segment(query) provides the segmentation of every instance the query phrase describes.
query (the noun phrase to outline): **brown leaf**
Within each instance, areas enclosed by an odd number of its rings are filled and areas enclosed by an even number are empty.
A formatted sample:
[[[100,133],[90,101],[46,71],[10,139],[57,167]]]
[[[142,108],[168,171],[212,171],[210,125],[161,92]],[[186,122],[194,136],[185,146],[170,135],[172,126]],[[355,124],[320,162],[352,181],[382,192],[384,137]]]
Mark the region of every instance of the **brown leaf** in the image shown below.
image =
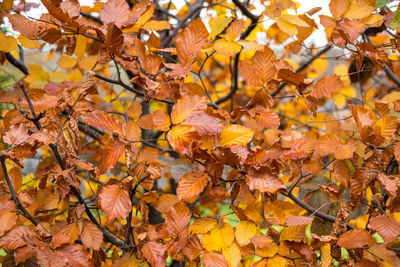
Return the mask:
[[[130,211],[131,213],[132,207],[128,192],[116,184],[104,186],[99,195],[99,201],[101,208],[107,216],[109,222],[113,221],[116,218],[126,218]]]
[[[386,244],[396,240],[400,232],[400,223],[396,221],[393,217],[391,217],[384,215],[378,215],[380,216],[372,217],[368,225],[368,228],[377,232],[384,240]]]
[[[189,63],[203,48],[206,43],[207,43],[209,34],[205,26],[200,18],[199,18],[192,21],[190,25],[180,32],[177,36],[175,42],[178,57],[181,61],[185,63]]]
[[[24,226],[18,226],[12,230],[0,239],[0,247],[4,248],[5,249],[15,249],[23,246],[26,245],[26,240],[35,239],[37,239],[36,238],[33,232],[28,228]]]
[[[61,253],[61,255],[67,259],[68,263],[68,265],[75,266],[90,266],[90,254],[82,245],[74,244],[68,244],[57,249],[56,251],[60,253]]]
[[[181,123],[185,121],[187,119],[195,115],[198,115],[202,113],[206,110],[207,106],[207,102],[205,97],[193,96],[184,96],[177,100],[172,109],[171,115],[172,123],[175,124]]]
[[[181,202],[177,203],[171,207],[170,212],[166,218],[165,222],[167,227],[167,229],[173,236],[177,236],[182,232],[188,227],[190,221],[191,215],[188,208]]]
[[[108,23],[107,26],[107,30],[104,43],[108,50],[112,52],[119,53],[121,50],[124,43],[124,38],[123,33],[120,28],[119,28],[113,23]]]
[[[113,117],[107,113],[103,111],[99,110],[95,110],[95,111],[87,113],[81,116],[84,121],[88,124],[95,127],[107,130],[111,132],[116,132],[120,134],[123,134],[122,129],[120,123]]]
[[[91,159],[100,162],[99,169],[100,174],[104,174],[108,170],[114,167],[118,160],[121,156],[122,155],[124,150],[124,146],[122,143],[116,142],[115,143],[108,145],[106,145],[96,151],[95,155]]]
[[[3,136],[3,141],[11,145],[16,145],[26,142],[29,137],[28,130],[24,124],[20,124],[17,126],[18,125],[14,125],[10,126],[10,127]]]
[[[146,259],[150,264],[151,266],[160,267],[164,267],[166,262],[167,255],[166,254],[167,247],[164,245],[158,242],[152,241],[148,241],[150,242],[145,243],[142,248],[141,251]]]
[[[350,6],[350,1],[346,0],[331,0],[329,7],[333,18],[339,21],[349,8]]]
[[[208,174],[203,172],[189,172],[182,176],[179,181],[177,189],[177,195],[179,200],[190,200],[197,196],[203,191],[206,186],[208,182]]]
[[[127,2],[123,0],[109,0],[102,8],[99,13],[100,17],[100,18],[104,24],[113,23],[118,27],[121,27],[127,20],[129,16],[130,11],[129,10],[129,6]]]
[[[330,97],[332,94],[334,92],[342,87],[343,87],[343,83],[340,79],[336,74],[332,74],[328,76],[321,79],[316,83],[315,87],[311,92],[311,96],[316,98],[319,99],[325,97]]]
[[[372,243],[373,243],[373,240],[371,236],[368,232],[368,231],[360,229],[354,229],[356,230],[351,230],[345,233],[339,237],[338,241],[338,245],[344,248],[349,249],[360,248]]]
[[[34,39],[38,38],[40,30],[46,27],[42,24],[32,20],[28,19],[24,16],[19,14],[13,14],[7,16],[11,23],[14,31],[20,32],[22,35],[29,39]]]
[[[227,261],[223,255],[218,253],[212,252],[207,252],[203,254],[201,260],[201,264],[205,267],[227,267],[229,266]]]
[[[381,184],[389,196],[393,198],[396,197],[397,193],[400,183],[400,179],[398,176],[392,175],[388,175],[384,173],[380,173],[377,177],[377,179]]]
[[[80,235],[81,240],[85,247],[96,250],[99,250],[101,245],[103,242],[103,232],[93,223],[86,219],[85,219],[83,223],[82,229]]]

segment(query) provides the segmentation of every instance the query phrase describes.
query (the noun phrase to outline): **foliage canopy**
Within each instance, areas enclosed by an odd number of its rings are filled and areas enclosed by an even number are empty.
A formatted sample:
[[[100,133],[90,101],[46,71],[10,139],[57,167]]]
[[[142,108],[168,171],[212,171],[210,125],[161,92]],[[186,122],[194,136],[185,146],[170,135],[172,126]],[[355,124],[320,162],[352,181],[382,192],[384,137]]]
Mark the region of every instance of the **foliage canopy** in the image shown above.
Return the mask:
[[[0,53],[2,88],[0,92],[1,116],[0,245],[3,263],[49,266],[219,266],[400,266],[396,253],[400,251],[400,178],[399,174],[400,136],[398,132],[400,113],[400,59],[399,55],[400,9],[389,0],[330,0],[330,15],[322,15],[318,6],[304,13],[298,12],[299,4],[292,0],[256,1],[194,0],[180,7],[180,1],[112,0],[82,7],[77,0],[40,0],[49,12],[33,18],[26,13],[38,4],[23,1],[3,0],[0,6]],[[317,48],[307,40],[316,29],[324,29],[328,45]]]

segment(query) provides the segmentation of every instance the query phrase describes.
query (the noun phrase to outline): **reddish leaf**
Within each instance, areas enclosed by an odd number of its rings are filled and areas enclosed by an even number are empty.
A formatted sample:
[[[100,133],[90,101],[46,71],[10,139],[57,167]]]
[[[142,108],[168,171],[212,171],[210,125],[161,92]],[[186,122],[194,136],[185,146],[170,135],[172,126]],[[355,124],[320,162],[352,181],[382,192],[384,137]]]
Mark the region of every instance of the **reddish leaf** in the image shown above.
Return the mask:
[[[88,124],[95,127],[107,130],[111,132],[116,132],[120,134],[122,134],[122,129],[120,123],[113,117],[104,111],[96,110],[95,111],[82,115],[82,119]]]
[[[129,10],[129,6],[127,2],[123,0],[109,0],[102,8],[100,11],[100,18],[104,24],[113,23],[118,27],[121,27],[127,20],[129,16],[130,11]]]
[[[109,222],[113,221],[116,218],[126,218],[130,211],[131,213],[132,207],[128,192],[124,189],[122,189],[118,184],[104,186],[99,195],[99,201],[101,208],[107,216]]]
[[[24,124],[19,124],[18,126],[16,125],[12,125],[3,136],[3,141],[11,145],[17,145],[25,142],[29,138],[28,131],[28,130]]]
[[[89,221],[85,219],[83,223],[81,232],[80,236],[81,240],[85,247],[96,250],[99,250],[101,245],[103,242],[103,233],[96,225]]]
[[[342,82],[338,76],[334,74],[332,74],[328,76],[321,79],[316,83],[315,87],[311,92],[311,96],[316,98],[319,99],[325,97],[330,97],[334,91],[335,92],[338,88],[339,89],[343,87],[343,83]]]
[[[369,244],[373,242],[373,240],[369,233],[365,230],[355,229],[356,230],[351,230],[340,236],[338,240],[338,245],[344,248],[349,249],[360,248]]]
[[[200,18],[192,21],[190,25],[179,33],[176,38],[175,43],[177,51],[177,54],[180,60],[186,63],[188,63],[202,50],[208,39],[208,32],[205,26]]]
[[[214,135],[220,132],[221,132],[224,127],[223,123],[218,119],[214,117],[212,117],[204,113],[201,114],[192,116],[185,120],[184,124],[187,124],[192,126],[199,134],[200,135]]]
[[[182,176],[178,183],[177,192],[178,199],[180,200],[184,199],[185,200],[189,200],[197,196],[203,191],[206,186],[208,182],[208,174],[203,172],[189,172]]]
[[[5,249],[15,249],[23,246],[26,245],[26,240],[30,240],[36,238],[33,232],[28,228],[24,226],[18,226],[12,230],[0,239],[0,247],[4,248]]]
[[[123,153],[124,149],[124,145],[121,143],[117,142],[115,143],[110,145],[106,145],[96,151],[96,152],[92,159],[100,162],[99,168],[100,174],[104,174],[108,170],[114,167],[116,163]]]
[[[207,252],[202,255],[201,262],[204,267],[227,267],[229,266],[227,261],[223,255],[213,252]]]
[[[393,217],[391,217],[384,215],[378,215],[380,216],[372,217],[368,225],[368,228],[375,231],[384,239],[385,243],[389,243],[396,240],[398,235],[400,234],[400,223],[396,221]]]
[[[145,243],[142,248],[141,251],[146,259],[151,265],[152,266],[159,267],[163,267],[165,266],[166,258],[167,258],[166,251],[167,250],[166,246],[158,242],[152,241],[148,241],[150,242]]]

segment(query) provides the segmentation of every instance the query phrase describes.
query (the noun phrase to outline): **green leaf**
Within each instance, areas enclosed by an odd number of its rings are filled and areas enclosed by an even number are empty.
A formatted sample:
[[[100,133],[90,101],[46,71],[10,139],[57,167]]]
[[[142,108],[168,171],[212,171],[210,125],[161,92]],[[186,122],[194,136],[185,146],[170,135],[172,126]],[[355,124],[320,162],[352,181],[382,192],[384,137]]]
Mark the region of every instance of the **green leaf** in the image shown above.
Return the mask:
[[[383,243],[384,243],[384,241],[382,237],[377,233],[373,234],[372,236],[376,241],[378,244]]]
[[[394,29],[399,32],[400,32],[400,9],[397,9],[393,16],[391,23],[390,22],[390,27]]]
[[[393,0],[376,0],[375,8],[377,9],[382,7],[386,5],[392,1]]]

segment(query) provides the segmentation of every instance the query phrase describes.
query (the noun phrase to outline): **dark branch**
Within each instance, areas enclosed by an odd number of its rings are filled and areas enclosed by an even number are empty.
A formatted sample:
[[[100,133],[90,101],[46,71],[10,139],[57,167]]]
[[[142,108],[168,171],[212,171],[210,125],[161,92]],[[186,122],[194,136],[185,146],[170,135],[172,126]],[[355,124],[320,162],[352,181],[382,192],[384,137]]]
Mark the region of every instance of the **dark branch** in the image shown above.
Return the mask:
[[[10,52],[6,52],[5,54],[7,59],[10,63],[11,64],[17,68],[26,75],[29,75],[28,70],[25,64],[19,60],[14,57]]]
[[[301,65],[297,70],[296,68],[296,73],[298,73],[305,69],[308,66],[316,59],[318,58],[325,53],[329,51],[332,47],[333,46],[329,45],[328,46],[321,50],[313,56],[308,60]],[[276,92],[271,93],[271,96],[274,97],[288,84],[285,83],[281,83]]]
[[[0,160],[3,172],[4,177],[9,188],[13,201],[18,209],[22,212],[22,215],[30,221],[36,226],[40,224],[39,223],[23,206],[18,198],[12,183],[9,177],[5,163],[5,158],[2,156],[0,156]]]
[[[103,237],[105,242],[109,242],[120,248],[124,248],[123,242],[116,238],[113,234],[108,231],[98,222],[85,202],[78,189],[70,185],[70,189],[77,198],[80,204],[84,205],[87,214],[89,218],[103,233]],[[42,128],[33,106],[30,98],[25,87],[22,83],[19,83],[20,86],[28,104],[32,115],[33,116],[32,120],[39,131]],[[66,170],[66,167],[63,161],[59,152],[56,144],[51,144],[49,145],[53,152],[57,161],[60,166],[62,170]]]

